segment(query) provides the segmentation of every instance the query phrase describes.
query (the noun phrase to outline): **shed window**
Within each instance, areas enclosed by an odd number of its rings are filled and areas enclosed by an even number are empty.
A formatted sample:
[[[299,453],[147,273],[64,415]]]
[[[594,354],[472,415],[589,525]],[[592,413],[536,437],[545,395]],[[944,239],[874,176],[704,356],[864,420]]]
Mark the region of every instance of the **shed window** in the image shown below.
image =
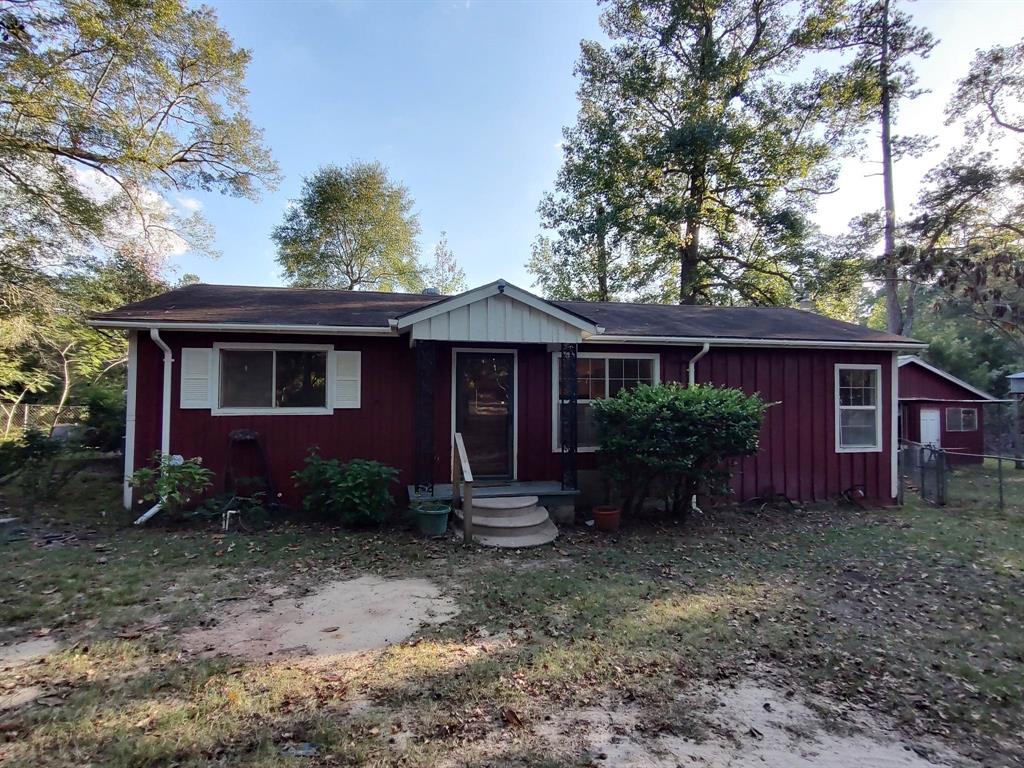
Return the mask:
[[[611,355],[584,353],[577,357],[577,422],[579,451],[595,451],[598,447],[598,437],[592,404],[597,400],[613,396],[622,389],[634,387],[640,384],[653,384],[658,382],[658,356],[653,354]],[[554,422],[554,450],[561,450],[560,421],[558,417],[559,399],[564,383],[557,379],[553,408]],[[559,377],[559,358],[553,355],[554,376]]]
[[[864,452],[881,450],[881,366],[861,365],[836,365],[836,449],[840,452]]]
[[[322,409],[327,407],[327,352],[323,350],[274,350],[220,349],[219,407],[223,409]]]
[[[946,409],[946,430],[952,432],[968,432],[977,430],[977,408],[972,408],[950,407]]]

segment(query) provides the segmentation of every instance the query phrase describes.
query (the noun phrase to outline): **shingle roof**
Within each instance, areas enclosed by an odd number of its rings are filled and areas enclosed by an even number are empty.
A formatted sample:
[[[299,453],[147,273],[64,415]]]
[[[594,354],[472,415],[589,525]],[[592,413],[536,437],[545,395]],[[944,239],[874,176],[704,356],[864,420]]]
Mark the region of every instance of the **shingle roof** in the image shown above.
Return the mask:
[[[807,311],[782,307],[729,307],[651,304],[567,302],[557,301],[556,305],[585,315],[604,328],[607,335],[761,339],[768,340],[791,340],[892,343],[913,342],[904,337],[837,320]]]
[[[120,323],[207,324],[389,328],[389,320],[443,300],[445,296],[378,292],[195,284],[94,316],[94,324],[116,326]],[[744,339],[774,341],[846,342],[888,344],[914,343],[911,339],[799,310],[779,307],[722,307],[564,301],[552,301],[554,305],[598,324],[608,336]]]
[[[172,323],[229,323],[233,324],[380,327],[388,327],[388,320],[400,314],[427,306],[444,298],[434,295],[316,289],[306,289],[203,284],[187,286],[98,315],[95,320]]]

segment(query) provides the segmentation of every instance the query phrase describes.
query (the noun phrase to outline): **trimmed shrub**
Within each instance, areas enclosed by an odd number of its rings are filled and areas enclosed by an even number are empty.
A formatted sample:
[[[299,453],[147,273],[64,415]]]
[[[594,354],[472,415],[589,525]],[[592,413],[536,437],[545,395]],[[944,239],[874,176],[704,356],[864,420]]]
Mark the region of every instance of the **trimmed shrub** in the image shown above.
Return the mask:
[[[304,495],[302,505],[306,512],[345,526],[357,526],[383,523],[391,504],[390,485],[398,480],[398,470],[376,461],[356,459],[343,464],[337,459],[324,459],[314,448],[306,458],[304,468],[293,473],[296,483]]]
[[[766,405],[758,395],[750,396],[739,390],[705,385],[686,387],[675,383],[655,386],[644,385],[622,390],[612,398],[596,401],[594,405],[600,443],[600,457],[608,477],[620,495],[624,512],[628,513],[642,503],[656,483],[666,488],[673,514],[682,515],[688,511],[691,496],[698,493],[727,494],[732,471],[730,459],[754,454],[758,447],[758,437]]]

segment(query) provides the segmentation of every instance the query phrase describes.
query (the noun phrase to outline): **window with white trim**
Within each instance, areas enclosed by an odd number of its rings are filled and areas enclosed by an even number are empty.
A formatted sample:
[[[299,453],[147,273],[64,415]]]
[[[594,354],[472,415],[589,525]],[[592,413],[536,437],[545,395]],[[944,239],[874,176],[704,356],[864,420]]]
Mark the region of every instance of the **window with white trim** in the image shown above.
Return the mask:
[[[837,364],[835,370],[836,438],[836,450],[840,452],[859,452],[880,451],[882,438],[881,409],[881,367],[876,365],[851,365]]]
[[[598,449],[598,437],[592,404],[597,400],[613,396],[622,389],[644,384],[654,384],[659,382],[659,358],[657,354],[624,354],[580,353],[577,358],[577,412],[578,446],[580,451],[593,451]],[[562,382],[559,377],[559,359],[557,354],[552,356],[554,375],[556,384],[553,388],[553,450],[560,450],[561,444],[559,411]]]
[[[952,432],[967,432],[976,431],[978,427],[977,414],[977,408],[951,407],[946,407],[946,430]]]
[[[222,412],[319,412],[328,410],[329,348],[293,346],[284,345],[266,348],[225,345],[215,348],[215,363],[217,367],[216,408]]]

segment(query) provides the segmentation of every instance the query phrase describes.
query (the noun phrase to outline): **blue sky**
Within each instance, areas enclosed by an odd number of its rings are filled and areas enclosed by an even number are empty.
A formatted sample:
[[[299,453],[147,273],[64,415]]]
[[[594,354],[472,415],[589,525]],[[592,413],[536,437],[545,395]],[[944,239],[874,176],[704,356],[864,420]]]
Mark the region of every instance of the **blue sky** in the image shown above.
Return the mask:
[[[598,8],[593,2],[449,2],[213,2],[223,26],[254,55],[248,78],[252,118],[261,127],[285,177],[279,189],[257,202],[189,192],[216,228],[220,259],[184,255],[174,260],[179,272],[196,272],[204,282],[281,285],[270,234],[306,176],[323,164],[377,159],[411,190],[421,222],[423,255],[428,257],[443,229],[472,286],[502,277],[528,288],[531,281],[523,266],[538,230],[537,202],[550,187],[560,164],[561,128],[573,120],[576,109],[573,70],[581,39],[599,37]],[[942,40],[931,59],[920,66],[921,84],[933,91],[905,109],[900,123],[904,131],[938,133],[945,147],[959,139],[959,129],[942,127],[942,108],[952,81],[965,71],[975,48],[1018,41],[1024,34],[1024,3],[1019,0],[935,0],[906,6]],[[840,192],[821,201],[818,218],[824,229],[838,232],[853,213],[877,206],[880,183],[871,167],[853,159],[844,165]],[[900,166],[897,193],[901,205],[911,201],[918,178],[937,157]]]

